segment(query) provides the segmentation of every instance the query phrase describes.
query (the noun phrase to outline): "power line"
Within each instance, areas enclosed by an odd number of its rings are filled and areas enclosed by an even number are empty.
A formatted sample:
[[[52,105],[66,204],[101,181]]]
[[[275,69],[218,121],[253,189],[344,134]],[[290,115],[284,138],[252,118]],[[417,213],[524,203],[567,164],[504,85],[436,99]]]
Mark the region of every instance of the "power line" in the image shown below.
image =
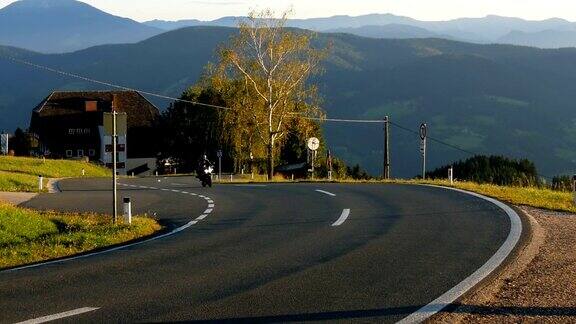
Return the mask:
[[[158,98],[180,102],[187,103],[210,108],[226,110],[231,110],[233,108],[216,105],[207,104],[163,95],[147,91],[132,88],[108,82],[98,80],[90,78],[76,74],[67,72],[60,70],[37,64],[31,62],[0,54],[0,57],[4,58],[10,61],[31,67],[65,76],[67,77],[79,79],[88,82],[106,86],[126,91],[132,91]]]
[[[172,97],[138,89],[128,87],[108,82],[90,78],[80,75],[60,70],[2,54],[0,54],[0,57],[16,63],[42,70],[58,74],[66,77],[78,79],[92,83],[106,86],[127,91],[132,91],[162,99],[191,104],[209,108],[225,110],[233,110],[233,108],[217,105],[207,104],[199,102]],[[348,123],[371,124],[384,124],[384,120],[350,119],[328,118],[307,117],[307,116],[296,115],[297,117],[310,120],[325,122]],[[438,139],[428,136],[429,139],[437,143],[468,154],[475,156],[480,154],[465,149]],[[394,122],[390,121],[392,125],[413,134],[419,135],[419,132],[413,130]],[[545,178],[552,179],[552,177],[542,175],[538,175]]]
[[[68,72],[49,67],[24,60],[9,56],[0,54],[1,57],[13,62],[46,71],[58,74],[67,77],[79,79],[88,82],[106,86],[127,91],[132,91],[158,98],[180,102],[217,109],[228,110],[233,110],[233,108],[217,105],[207,104],[199,102],[163,95],[156,93],[133,88],[120,85],[87,77],[81,75]],[[294,114],[297,116],[304,119],[317,121],[330,122],[362,123],[383,123],[383,120],[372,120],[350,119],[326,118],[320,118],[303,116]]]

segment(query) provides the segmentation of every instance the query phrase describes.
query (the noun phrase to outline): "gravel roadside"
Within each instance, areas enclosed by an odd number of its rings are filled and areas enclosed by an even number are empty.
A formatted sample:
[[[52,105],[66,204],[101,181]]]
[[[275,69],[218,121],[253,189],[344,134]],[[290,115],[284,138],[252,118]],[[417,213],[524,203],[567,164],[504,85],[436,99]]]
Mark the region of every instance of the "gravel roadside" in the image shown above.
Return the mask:
[[[519,208],[528,216],[532,229],[531,239],[515,261],[511,262],[498,276],[473,293],[464,297],[455,307],[451,307],[430,319],[429,323],[537,323],[576,323],[576,215],[549,211],[523,206]]]

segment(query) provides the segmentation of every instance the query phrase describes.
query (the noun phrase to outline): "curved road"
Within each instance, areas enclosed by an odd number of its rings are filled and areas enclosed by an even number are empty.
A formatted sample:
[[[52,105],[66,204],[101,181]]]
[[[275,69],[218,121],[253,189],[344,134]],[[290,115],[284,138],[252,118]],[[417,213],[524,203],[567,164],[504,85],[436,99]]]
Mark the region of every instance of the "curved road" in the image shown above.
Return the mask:
[[[298,184],[249,186],[221,185],[204,190],[192,177],[124,179],[121,196],[131,196],[136,213],[154,213],[169,230],[188,224],[189,228],[170,236],[111,252],[65,262],[14,271],[0,272],[0,322],[17,322],[74,310],[65,320],[95,322],[225,321],[270,322],[332,320],[371,322],[396,322],[434,300],[478,269],[499,249],[510,231],[510,220],[504,211],[486,201],[461,193],[438,188],[400,185]],[[69,180],[61,183],[63,193],[42,195],[27,203],[28,208],[109,212],[110,182],[102,180]]]

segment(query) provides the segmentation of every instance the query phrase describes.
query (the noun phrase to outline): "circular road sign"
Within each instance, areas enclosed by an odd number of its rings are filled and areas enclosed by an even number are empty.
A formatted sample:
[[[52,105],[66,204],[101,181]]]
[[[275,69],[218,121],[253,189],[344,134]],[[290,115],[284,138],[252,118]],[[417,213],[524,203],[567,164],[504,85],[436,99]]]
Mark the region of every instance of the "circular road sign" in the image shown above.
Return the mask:
[[[320,146],[320,142],[318,138],[314,137],[313,137],[309,139],[308,140],[307,145],[310,150],[314,151],[318,150],[319,146]]]
[[[423,141],[427,136],[427,125],[424,123],[422,123],[420,127],[420,137]]]

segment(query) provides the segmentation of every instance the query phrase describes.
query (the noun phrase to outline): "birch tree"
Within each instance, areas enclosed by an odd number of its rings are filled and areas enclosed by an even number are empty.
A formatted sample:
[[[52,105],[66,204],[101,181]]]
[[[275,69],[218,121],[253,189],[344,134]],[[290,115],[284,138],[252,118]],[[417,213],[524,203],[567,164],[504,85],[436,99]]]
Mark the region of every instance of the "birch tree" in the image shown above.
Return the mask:
[[[286,137],[289,126],[294,124],[294,118],[310,117],[321,118],[323,114],[317,104],[316,87],[308,84],[311,76],[319,72],[319,63],[327,55],[327,49],[316,49],[312,47],[311,42],[313,36],[312,32],[289,29],[286,24],[290,11],[284,12],[280,18],[275,18],[273,12],[268,9],[258,12],[252,12],[246,20],[240,22],[238,34],[234,36],[228,46],[220,50],[222,79],[241,83],[243,85],[237,94],[234,118],[238,120],[241,127],[246,127],[245,131],[266,148],[266,152],[268,180],[273,178],[276,145]]]

